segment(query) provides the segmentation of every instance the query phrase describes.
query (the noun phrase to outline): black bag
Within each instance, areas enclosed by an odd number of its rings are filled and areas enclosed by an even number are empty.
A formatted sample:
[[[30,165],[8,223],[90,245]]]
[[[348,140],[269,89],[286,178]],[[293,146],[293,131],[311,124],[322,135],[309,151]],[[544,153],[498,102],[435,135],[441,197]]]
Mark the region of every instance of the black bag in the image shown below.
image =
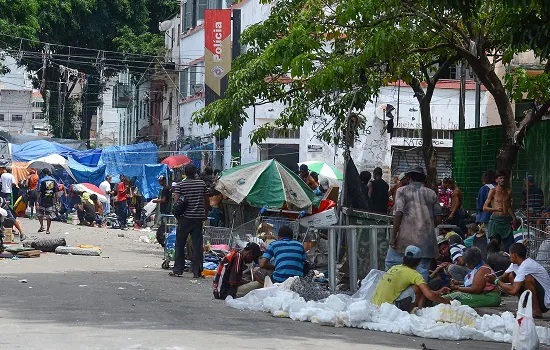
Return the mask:
[[[174,204],[172,208],[172,212],[174,216],[179,217],[183,215],[187,207],[188,203],[184,196],[180,196],[176,202]]]
[[[306,259],[304,259],[303,262],[303,271],[305,277],[313,268],[312,264]]]

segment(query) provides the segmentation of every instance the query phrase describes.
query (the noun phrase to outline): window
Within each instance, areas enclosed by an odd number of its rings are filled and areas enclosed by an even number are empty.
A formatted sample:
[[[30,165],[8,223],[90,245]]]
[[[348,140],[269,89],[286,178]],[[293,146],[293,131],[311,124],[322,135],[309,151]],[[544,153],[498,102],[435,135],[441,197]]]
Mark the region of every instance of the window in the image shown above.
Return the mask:
[[[196,89],[198,74],[197,70],[198,70],[196,66],[193,66],[189,68],[189,77],[190,87],[190,91],[189,95],[192,96],[196,94]]]
[[[44,102],[40,102],[34,101],[36,102],[32,102],[32,107],[35,108],[43,108],[44,104]]]
[[[197,12],[196,16],[197,20],[204,20],[204,10],[207,9],[210,1],[208,0],[196,0],[197,2],[196,10]]]
[[[5,118],[4,114],[0,114],[0,121],[4,121],[5,119]]]
[[[223,4],[222,0],[187,0],[182,6],[182,28],[183,32],[187,32],[188,30],[193,28],[197,26],[198,21],[204,20],[204,9],[223,9]],[[228,1],[228,6],[233,3],[233,0]]]
[[[188,91],[189,73],[189,69],[185,69],[180,72],[180,82],[179,86],[180,92],[180,99],[185,99],[188,95]]]
[[[420,138],[422,137],[421,133],[421,129],[406,129],[398,128],[394,130],[393,137],[398,138],[410,138],[408,139],[416,138]],[[433,139],[446,139],[448,140],[453,138],[452,130],[437,129],[433,129]]]
[[[271,130],[268,135],[268,138],[285,139],[299,139],[300,137],[300,130],[298,129],[290,129],[276,128],[278,129]]]
[[[33,112],[32,115],[32,119],[35,120],[43,120],[44,118],[44,113],[40,112]]]
[[[15,121],[23,121],[23,115],[19,114],[12,114],[12,119],[10,120]]]

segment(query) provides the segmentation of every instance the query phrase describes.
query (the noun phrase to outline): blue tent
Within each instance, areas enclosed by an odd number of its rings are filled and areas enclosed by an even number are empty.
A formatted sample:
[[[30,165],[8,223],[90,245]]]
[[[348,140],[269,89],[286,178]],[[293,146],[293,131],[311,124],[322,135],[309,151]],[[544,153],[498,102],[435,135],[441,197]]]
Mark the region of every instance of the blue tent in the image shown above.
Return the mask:
[[[91,150],[81,151],[72,154],[71,156],[74,160],[80,164],[93,167],[97,166],[101,158],[103,149],[89,149]]]
[[[105,148],[102,153],[101,158],[98,164],[101,165],[103,164],[121,166],[150,164],[154,164],[158,163],[157,154],[158,149],[156,145],[150,142],[145,142],[131,145],[119,146],[113,146]]]
[[[31,141],[20,145],[12,144],[12,160],[19,162],[29,162],[36,159],[48,156],[52,154],[59,154],[66,157],[76,152],[74,149],[54,142],[50,142],[43,140],[37,140],[35,141]]]

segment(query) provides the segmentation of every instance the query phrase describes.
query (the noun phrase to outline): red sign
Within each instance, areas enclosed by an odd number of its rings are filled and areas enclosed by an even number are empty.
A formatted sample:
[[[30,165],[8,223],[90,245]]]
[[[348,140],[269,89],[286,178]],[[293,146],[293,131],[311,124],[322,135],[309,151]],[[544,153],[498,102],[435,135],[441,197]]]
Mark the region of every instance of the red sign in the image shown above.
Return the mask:
[[[205,49],[205,84],[220,97],[222,93],[221,88],[221,79],[227,75],[231,68],[231,61],[232,57],[231,48],[231,10],[226,9],[224,10],[205,10],[204,15]]]

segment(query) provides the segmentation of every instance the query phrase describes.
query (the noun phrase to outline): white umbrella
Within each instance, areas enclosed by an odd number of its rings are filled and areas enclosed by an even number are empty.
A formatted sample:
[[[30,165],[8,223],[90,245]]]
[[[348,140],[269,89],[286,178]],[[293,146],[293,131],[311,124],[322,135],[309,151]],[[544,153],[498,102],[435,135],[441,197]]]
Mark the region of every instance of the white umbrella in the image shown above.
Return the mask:
[[[26,168],[42,169],[47,168],[51,170],[58,168],[62,168],[67,171],[68,175],[76,181],[76,179],[72,173],[71,169],[70,169],[68,160],[58,154],[53,154],[48,156],[40,158],[30,162]]]

